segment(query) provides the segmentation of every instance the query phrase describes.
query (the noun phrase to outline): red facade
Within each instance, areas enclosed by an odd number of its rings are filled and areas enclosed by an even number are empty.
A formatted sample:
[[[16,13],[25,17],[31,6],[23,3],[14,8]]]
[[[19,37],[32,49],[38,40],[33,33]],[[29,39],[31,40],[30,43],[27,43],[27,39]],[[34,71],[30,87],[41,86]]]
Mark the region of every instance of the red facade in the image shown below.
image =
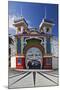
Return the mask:
[[[46,58],[43,58],[43,67],[41,68],[46,69],[52,69],[52,58],[48,57],[44,57]]]
[[[42,63],[42,69],[52,69],[52,58],[50,57],[47,57],[43,58],[42,62],[39,63]],[[25,57],[16,57],[16,69],[25,69],[26,68],[25,63]],[[19,64],[18,60],[21,60]]]
[[[25,69],[25,57],[16,57],[16,69]],[[19,62],[20,59],[20,64]]]

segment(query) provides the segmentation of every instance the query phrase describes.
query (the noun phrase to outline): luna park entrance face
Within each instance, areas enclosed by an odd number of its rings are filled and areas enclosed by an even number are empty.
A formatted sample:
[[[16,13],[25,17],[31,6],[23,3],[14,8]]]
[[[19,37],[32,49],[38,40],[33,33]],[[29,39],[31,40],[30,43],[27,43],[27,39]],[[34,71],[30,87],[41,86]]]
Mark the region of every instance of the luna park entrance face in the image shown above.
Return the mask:
[[[32,47],[28,49],[26,53],[26,58],[25,62],[27,70],[28,69],[41,69],[42,67],[42,53],[39,48],[35,47]]]

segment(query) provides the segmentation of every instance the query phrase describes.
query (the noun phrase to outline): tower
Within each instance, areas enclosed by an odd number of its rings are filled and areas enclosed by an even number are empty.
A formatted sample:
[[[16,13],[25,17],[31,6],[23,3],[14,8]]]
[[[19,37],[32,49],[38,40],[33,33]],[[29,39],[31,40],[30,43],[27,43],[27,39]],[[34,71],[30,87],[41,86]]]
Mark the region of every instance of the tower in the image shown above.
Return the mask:
[[[52,28],[54,25],[55,24],[51,21],[44,18],[41,23],[39,27],[39,29],[41,34],[44,34],[44,44],[45,52],[43,60],[43,68],[47,68],[45,69],[50,68],[51,70],[52,66],[52,57],[51,46],[52,32]]]
[[[25,68],[25,58],[23,53],[24,41],[23,33],[25,32],[29,32],[27,31],[28,25],[23,17],[21,16],[19,20],[15,20],[13,25],[16,27],[16,67],[17,69],[21,69]]]

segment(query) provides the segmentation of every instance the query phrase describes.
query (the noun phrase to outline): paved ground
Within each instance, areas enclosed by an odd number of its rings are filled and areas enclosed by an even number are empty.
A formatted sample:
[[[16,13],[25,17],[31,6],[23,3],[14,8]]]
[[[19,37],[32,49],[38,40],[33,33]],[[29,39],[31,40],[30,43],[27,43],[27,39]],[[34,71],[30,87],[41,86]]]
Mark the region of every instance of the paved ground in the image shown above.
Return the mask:
[[[29,70],[25,71],[21,71],[9,70],[9,78],[8,83],[9,83],[8,87],[11,88],[17,88],[26,87],[30,87],[43,86],[53,86],[58,85],[59,80],[58,82],[59,78],[58,75],[58,71],[56,70],[48,71],[50,70],[39,70],[33,71],[35,70],[31,71],[33,70],[27,71]]]

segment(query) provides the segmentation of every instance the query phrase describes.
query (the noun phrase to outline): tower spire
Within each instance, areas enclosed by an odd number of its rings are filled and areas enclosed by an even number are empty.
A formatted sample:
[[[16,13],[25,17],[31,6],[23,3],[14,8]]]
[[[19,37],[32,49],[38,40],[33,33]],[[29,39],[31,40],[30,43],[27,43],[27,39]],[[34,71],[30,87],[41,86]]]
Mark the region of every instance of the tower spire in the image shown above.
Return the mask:
[[[45,9],[45,14],[44,18],[46,19],[46,6]]]
[[[22,16],[22,6],[21,8],[21,18]]]
[[[22,6],[21,8],[21,14],[20,18],[23,19],[22,10]]]

